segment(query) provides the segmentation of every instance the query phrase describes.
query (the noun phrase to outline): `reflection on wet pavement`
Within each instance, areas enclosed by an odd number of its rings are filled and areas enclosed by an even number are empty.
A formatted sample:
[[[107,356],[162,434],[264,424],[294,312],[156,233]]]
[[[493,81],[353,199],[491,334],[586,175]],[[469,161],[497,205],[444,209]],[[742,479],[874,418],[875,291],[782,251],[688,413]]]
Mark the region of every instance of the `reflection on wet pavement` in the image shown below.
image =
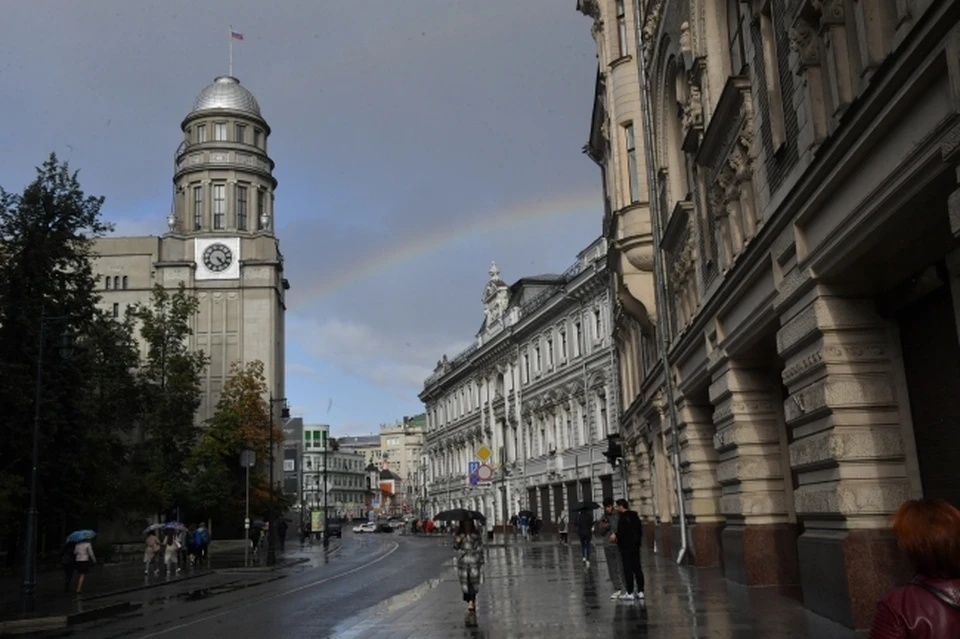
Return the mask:
[[[338,625],[332,634],[338,639],[366,639],[376,637],[458,638],[587,637],[598,639],[602,637],[715,637],[719,638],[774,637],[781,639],[849,639],[854,634],[806,610],[798,603],[767,590],[745,588],[726,581],[716,569],[680,568],[657,555],[645,555],[646,603],[613,601],[603,556],[584,569],[577,556],[568,546],[520,545],[488,549],[485,579],[480,591],[476,621],[467,616],[454,569],[446,569],[440,579],[431,580],[414,589],[375,606]]]

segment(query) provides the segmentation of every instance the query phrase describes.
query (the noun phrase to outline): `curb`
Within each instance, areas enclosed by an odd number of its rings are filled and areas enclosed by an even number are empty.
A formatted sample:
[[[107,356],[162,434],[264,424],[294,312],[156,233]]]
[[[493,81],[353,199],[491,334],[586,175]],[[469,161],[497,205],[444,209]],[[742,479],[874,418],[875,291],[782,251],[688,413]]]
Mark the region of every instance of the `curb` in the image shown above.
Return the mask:
[[[80,598],[79,601],[93,601],[97,600],[149,589],[173,584],[198,578],[209,575],[216,574],[219,570],[210,570],[186,575],[172,581],[157,582],[150,584],[136,586]]]
[[[138,609],[142,606],[128,601],[124,601],[81,612],[64,615],[33,618],[0,622],[0,635],[12,635],[59,629],[69,626],[88,622]]]
[[[305,557],[294,560],[276,564],[272,566],[256,567],[241,567],[221,569],[214,571],[219,574],[243,574],[271,572],[309,562],[311,558]]]

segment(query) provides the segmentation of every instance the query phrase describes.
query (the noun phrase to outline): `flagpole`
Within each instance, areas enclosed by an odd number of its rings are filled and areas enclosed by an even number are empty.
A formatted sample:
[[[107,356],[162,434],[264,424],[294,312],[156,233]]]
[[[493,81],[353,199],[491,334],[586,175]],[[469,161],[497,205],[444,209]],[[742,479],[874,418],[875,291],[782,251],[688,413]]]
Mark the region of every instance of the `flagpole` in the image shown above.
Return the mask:
[[[229,76],[233,76],[233,35],[232,25],[229,26],[230,31],[228,35],[229,37]]]

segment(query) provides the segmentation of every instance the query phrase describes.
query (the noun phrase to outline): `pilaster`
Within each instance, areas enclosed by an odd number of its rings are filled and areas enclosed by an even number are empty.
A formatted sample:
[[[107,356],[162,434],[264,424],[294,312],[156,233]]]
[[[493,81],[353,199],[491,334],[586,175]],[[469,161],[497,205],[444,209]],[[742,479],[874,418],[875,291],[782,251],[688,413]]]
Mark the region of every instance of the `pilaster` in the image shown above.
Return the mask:
[[[900,403],[907,395],[896,374],[902,365],[895,330],[876,314],[873,300],[833,296],[826,289],[819,289],[782,315],[782,327],[777,336],[778,350],[786,365],[782,378],[789,394],[784,406],[787,425],[791,433],[790,462],[796,477],[795,506],[805,530],[798,543],[804,601],[813,611],[853,628],[867,627],[877,600],[898,582],[900,561],[895,541],[889,531],[889,516],[910,494],[904,455],[903,430],[911,418]]]
[[[712,406],[708,404],[699,404],[685,397],[678,409],[679,422],[680,458],[685,510],[690,525],[690,537],[693,563],[698,566],[712,566],[721,564],[721,545],[720,536],[725,520],[720,508],[721,486],[717,477],[718,454],[713,444],[715,431],[712,419]]]

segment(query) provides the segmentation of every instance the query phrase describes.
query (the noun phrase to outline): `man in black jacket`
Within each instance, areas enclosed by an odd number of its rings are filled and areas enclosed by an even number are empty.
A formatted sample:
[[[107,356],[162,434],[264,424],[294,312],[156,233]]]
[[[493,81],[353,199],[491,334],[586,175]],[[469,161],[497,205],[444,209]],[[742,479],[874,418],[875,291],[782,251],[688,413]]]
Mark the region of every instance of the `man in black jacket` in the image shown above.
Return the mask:
[[[628,509],[628,501],[621,499],[617,501],[616,509],[619,514],[619,519],[616,532],[610,539],[616,542],[622,558],[624,582],[626,590],[620,599],[629,601],[638,600],[642,602],[644,598],[644,577],[640,563],[640,553],[642,537],[642,524],[637,513]],[[634,591],[634,584],[636,580],[636,591]]]

